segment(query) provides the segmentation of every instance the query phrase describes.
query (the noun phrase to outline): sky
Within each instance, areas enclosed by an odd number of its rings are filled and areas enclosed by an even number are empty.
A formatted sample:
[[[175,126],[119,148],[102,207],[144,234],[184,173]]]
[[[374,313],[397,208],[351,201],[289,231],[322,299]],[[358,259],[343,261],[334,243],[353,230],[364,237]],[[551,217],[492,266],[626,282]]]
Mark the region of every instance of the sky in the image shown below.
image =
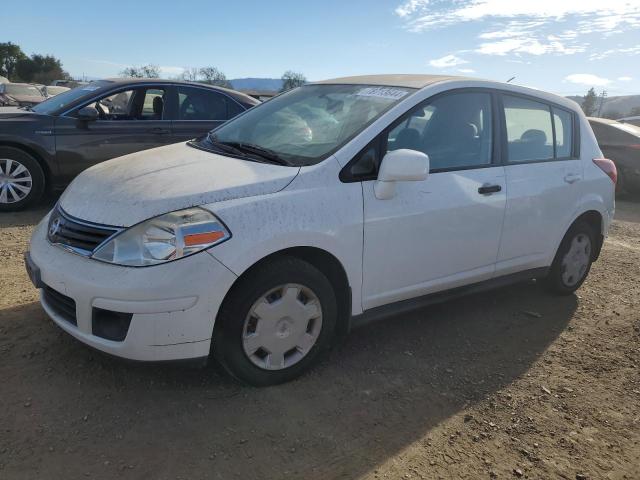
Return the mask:
[[[503,81],[515,76],[514,83],[565,95],[584,94],[589,87],[607,91],[609,95],[640,94],[640,0],[423,0],[221,1],[114,0],[106,2],[68,0],[56,3],[33,0],[26,5],[3,9],[0,18],[0,42],[11,41],[20,45],[26,53],[54,54],[74,77],[115,77],[126,65],[158,64],[164,77],[176,77],[186,68],[216,66],[229,78],[258,77],[279,78],[286,69],[302,72],[310,81],[349,75],[380,73],[428,73],[464,75]]]

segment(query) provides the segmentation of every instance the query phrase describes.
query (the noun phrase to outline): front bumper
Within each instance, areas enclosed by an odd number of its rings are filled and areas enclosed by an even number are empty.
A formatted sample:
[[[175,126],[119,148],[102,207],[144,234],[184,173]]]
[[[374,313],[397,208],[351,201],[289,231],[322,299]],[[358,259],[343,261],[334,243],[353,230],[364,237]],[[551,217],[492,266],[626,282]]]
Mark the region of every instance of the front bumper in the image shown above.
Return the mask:
[[[205,251],[177,261],[156,266],[139,268],[110,265],[75,254],[50,244],[46,238],[46,218],[37,227],[32,237],[29,255],[32,263],[36,267],[41,284],[67,297],[75,302],[75,326],[41,290],[41,302],[44,309],[58,326],[82,342],[109,354],[133,360],[150,361],[179,360],[200,358],[208,355],[215,318],[224,296],[236,279],[234,274]],[[93,334],[93,317],[95,308],[116,312],[133,314],[124,340],[115,342]]]

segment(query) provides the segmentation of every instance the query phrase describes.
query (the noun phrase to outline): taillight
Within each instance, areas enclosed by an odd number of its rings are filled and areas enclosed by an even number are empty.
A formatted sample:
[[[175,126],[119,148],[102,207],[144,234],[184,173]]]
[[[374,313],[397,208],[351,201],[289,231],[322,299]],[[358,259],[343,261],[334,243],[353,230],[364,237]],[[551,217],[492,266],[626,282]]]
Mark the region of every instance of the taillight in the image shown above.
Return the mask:
[[[609,176],[615,185],[617,182],[617,169],[614,162],[611,160],[603,158],[597,158],[593,160],[594,164],[598,166],[607,176]]]

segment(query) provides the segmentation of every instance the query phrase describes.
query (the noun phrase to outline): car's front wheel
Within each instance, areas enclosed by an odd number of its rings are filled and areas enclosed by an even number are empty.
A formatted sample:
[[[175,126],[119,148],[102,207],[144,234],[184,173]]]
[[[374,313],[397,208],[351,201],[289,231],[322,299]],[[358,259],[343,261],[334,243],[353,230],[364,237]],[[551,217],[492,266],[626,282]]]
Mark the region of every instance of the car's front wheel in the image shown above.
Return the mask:
[[[232,376],[246,383],[256,386],[272,385],[288,381],[302,374],[317,360],[320,353],[329,347],[334,336],[337,314],[336,297],[330,282],[318,269],[308,263],[294,257],[283,257],[259,266],[239,280],[223,303],[217,319],[212,348],[213,354]]]
[[[547,286],[553,292],[564,295],[571,294],[580,287],[585,280],[590,270],[593,260],[593,256],[595,249],[595,234],[592,227],[588,223],[581,221],[576,221],[569,230],[562,241],[546,279]]]
[[[32,156],[21,150],[10,147],[0,147],[0,211],[16,211],[21,210],[40,199],[44,191],[45,183],[45,177],[41,166]]]

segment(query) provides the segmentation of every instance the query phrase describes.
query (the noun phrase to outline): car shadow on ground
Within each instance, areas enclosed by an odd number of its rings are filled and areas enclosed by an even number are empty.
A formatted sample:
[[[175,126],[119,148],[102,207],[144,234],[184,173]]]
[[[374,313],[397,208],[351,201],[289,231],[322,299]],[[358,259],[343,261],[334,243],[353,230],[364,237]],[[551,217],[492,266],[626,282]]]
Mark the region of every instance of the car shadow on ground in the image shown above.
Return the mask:
[[[96,353],[64,334],[47,319],[37,302],[0,311],[0,378],[4,378],[4,406],[0,421],[9,431],[0,437],[0,449],[14,453],[5,464],[5,474],[17,473],[69,478],[86,474],[93,478],[111,478],[120,466],[132,465],[138,478],[357,478],[429,433],[434,426],[468,406],[486,398],[523,375],[565,328],[576,310],[577,297],[552,297],[533,282],[529,282],[432,306],[354,330],[346,342],[333,350],[314,371],[289,384],[262,389],[239,386],[212,365],[202,369],[131,364]],[[210,472],[206,476],[189,472]]]

